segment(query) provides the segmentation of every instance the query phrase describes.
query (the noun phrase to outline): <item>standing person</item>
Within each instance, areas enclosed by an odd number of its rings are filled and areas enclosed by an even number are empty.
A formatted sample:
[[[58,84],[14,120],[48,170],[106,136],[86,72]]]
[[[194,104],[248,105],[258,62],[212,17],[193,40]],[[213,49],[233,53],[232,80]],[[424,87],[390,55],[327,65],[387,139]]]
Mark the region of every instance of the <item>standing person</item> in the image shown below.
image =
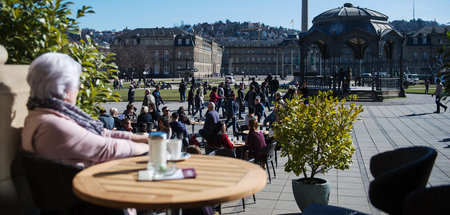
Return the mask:
[[[158,84],[152,94],[154,96],[155,100],[156,110],[160,111],[159,109],[159,105],[164,104],[165,104],[160,94],[160,85]]]
[[[342,90],[342,85],[346,74],[345,73],[343,68],[341,67],[339,67],[338,82],[338,89],[341,90]]]
[[[197,92],[200,98],[201,109],[205,108],[203,107],[204,105],[203,106],[204,102],[204,96],[206,90],[206,88],[204,92],[204,88],[200,83],[196,84],[198,85]]]
[[[352,71],[351,67],[348,67],[347,71],[346,72],[346,79],[350,87],[350,85],[352,77]]]
[[[214,126],[218,121],[219,123],[219,115],[217,111],[215,109],[215,105],[213,102],[209,102],[208,105],[208,111],[205,115],[205,123],[203,129],[201,129],[200,128],[199,133],[203,138],[203,139],[207,140],[210,138],[214,131]]]
[[[110,115],[106,113],[106,110],[102,109],[100,112],[101,115],[97,118],[103,123],[104,128],[111,130],[113,130],[115,125],[114,118]]]
[[[133,85],[131,85],[129,86],[128,97],[128,102],[130,103],[134,103],[135,101],[135,91]]]
[[[258,123],[256,119],[250,119],[248,125],[249,129],[249,133],[247,137],[245,145],[247,146],[249,151],[248,156],[249,159],[253,158],[257,161],[263,161],[264,159],[262,152],[262,150],[266,145],[264,135],[258,128]]]
[[[226,127],[228,130],[228,127],[232,126],[233,130],[233,134],[235,137],[239,133],[237,127],[237,117],[239,110],[239,106],[236,100],[236,96],[234,92],[232,92],[231,95],[231,99],[228,104],[227,119],[225,123],[227,125]],[[231,123],[228,123],[228,122],[231,118]]]
[[[142,106],[149,106],[152,102],[153,104],[155,103],[155,99],[154,96],[150,93],[150,89],[146,88],[145,91],[145,93],[143,101]]]
[[[202,116],[202,107],[203,109],[202,105],[203,103],[201,98],[200,95],[201,90],[199,89],[197,89],[196,94],[194,99],[195,101],[195,112],[192,114],[195,118],[195,114],[196,116],[197,112],[201,112],[199,114],[200,119]]]
[[[119,79],[119,89],[123,89],[122,90],[124,89],[123,84],[123,79]]]
[[[425,81],[425,93],[427,94],[429,92],[429,88],[430,82],[428,78],[426,78]]]
[[[240,89],[238,91],[238,99],[237,99],[239,103],[239,119],[242,119],[242,112],[245,112],[245,103],[244,105],[245,100],[245,96],[244,83],[241,83],[240,85]]]
[[[117,78],[114,78],[113,83],[113,89],[118,89],[119,85]]]
[[[224,84],[225,83],[221,82],[218,88],[217,93],[217,94],[219,98],[217,101],[217,105],[216,109],[219,113],[220,111],[221,106],[222,108],[222,116],[226,115],[225,114],[224,107]]]
[[[185,83],[184,79],[182,79],[179,86],[179,90],[178,88],[180,95],[180,103],[185,102],[186,99],[185,92],[187,88],[186,84]],[[196,85],[191,85],[194,86]]]
[[[444,113],[447,109],[447,106],[443,105],[440,101],[441,101],[441,97],[443,92],[443,86],[441,82],[441,79],[438,78],[436,81],[436,89],[434,93],[430,96],[436,96],[435,100],[436,106],[437,104],[437,110],[433,113],[440,113],[440,107],[442,106],[444,109]]]
[[[301,94],[302,94],[302,98],[304,99],[305,104],[308,104],[309,103],[308,99],[309,95],[310,95],[309,90],[307,86],[306,82],[303,82],[301,88],[299,89]]]
[[[245,97],[245,101],[249,102],[248,103],[248,107],[251,108],[249,107],[254,107],[254,101],[256,97],[255,87],[254,85],[250,85],[250,90],[246,93]]]
[[[257,98],[256,96],[255,103],[255,114],[258,118],[258,121],[259,123],[262,117],[263,115],[264,117],[264,110],[265,108],[263,104],[261,103],[259,95]]]
[[[188,92],[188,115],[192,115],[190,114],[194,112],[194,96],[195,88],[193,84]]]
[[[218,100],[221,98],[217,95],[216,90],[217,92],[217,87],[213,87],[211,92],[210,95],[210,99],[209,101],[210,103],[214,103],[215,106],[218,102]]]
[[[254,76],[252,79],[252,83],[251,81],[250,85],[255,87],[255,88],[259,85],[257,81],[256,83],[256,80]]]

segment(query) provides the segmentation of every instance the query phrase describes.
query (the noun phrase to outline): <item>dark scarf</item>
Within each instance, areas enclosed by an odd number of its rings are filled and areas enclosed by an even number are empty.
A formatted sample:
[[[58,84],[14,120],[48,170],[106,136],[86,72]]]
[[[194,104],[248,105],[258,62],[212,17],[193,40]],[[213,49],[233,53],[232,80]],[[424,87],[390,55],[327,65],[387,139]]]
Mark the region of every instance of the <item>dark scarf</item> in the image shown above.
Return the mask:
[[[36,108],[45,108],[49,109],[54,110],[74,120],[77,124],[91,132],[101,135],[104,127],[102,122],[94,119],[74,105],[59,99],[54,98],[50,98],[42,100],[35,98],[28,98],[27,106],[28,110],[32,110]]]

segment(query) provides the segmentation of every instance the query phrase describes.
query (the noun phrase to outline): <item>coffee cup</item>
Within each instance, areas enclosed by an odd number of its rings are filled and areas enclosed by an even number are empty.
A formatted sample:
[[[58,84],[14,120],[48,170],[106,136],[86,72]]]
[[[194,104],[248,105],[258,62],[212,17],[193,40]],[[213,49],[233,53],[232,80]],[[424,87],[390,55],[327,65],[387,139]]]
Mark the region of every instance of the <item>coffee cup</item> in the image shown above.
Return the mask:
[[[171,139],[167,141],[167,143],[168,159],[173,160],[180,159],[181,157],[182,140],[176,139]]]

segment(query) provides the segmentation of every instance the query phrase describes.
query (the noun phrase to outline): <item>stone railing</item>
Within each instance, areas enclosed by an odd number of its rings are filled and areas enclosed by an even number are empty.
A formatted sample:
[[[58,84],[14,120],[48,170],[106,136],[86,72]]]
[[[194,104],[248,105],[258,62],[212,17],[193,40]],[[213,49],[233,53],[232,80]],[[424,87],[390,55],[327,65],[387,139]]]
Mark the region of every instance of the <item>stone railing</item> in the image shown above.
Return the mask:
[[[20,166],[13,162],[16,155],[17,148],[20,144],[20,139],[21,129],[23,128],[24,120],[28,113],[26,105],[30,89],[26,81],[26,77],[29,65],[5,65],[8,57],[6,49],[0,45],[0,99],[1,103],[0,108],[0,196],[0,214],[30,214],[32,202],[29,198],[29,192],[27,198],[22,195],[28,191]],[[14,186],[13,180],[20,190],[16,190]]]

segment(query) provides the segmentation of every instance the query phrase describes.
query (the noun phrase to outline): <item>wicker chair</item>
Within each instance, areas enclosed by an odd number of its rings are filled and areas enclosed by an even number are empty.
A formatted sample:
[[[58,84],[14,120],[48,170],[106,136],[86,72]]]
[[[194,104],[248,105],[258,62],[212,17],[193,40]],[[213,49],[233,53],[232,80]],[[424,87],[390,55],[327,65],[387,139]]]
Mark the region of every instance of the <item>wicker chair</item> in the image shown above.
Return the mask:
[[[418,189],[425,188],[433,166],[437,153],[433,148],[420,146],[416,147],[402,148],[378,154],[372,157],[370,161],[370,170],[374,178],[369,187],[369,198],[372,204],[379,209],[390,214],[402,214],[403,210],[403,202],[407,195],[413,191]]]
[[[444,186],[440,186],[417,190],[411,193],[406,197],[405,202],[403,208],[404,214],[413,215],[421,215],[423,214],[432,215],[449,214],[450,212],[449,195],[450,197],[450,185],[446,185]]]
[[[52,161],[32,153],[19,149],[19,155],[23,165],[28,183],[35,206],[40,209],[41,214],[108,214],[124,214],[123,210],[102,207],[90,204],[81,200],[75,196],[72,190],[72,181],[75,175],[82,170],[80,167],[72,166]]]

